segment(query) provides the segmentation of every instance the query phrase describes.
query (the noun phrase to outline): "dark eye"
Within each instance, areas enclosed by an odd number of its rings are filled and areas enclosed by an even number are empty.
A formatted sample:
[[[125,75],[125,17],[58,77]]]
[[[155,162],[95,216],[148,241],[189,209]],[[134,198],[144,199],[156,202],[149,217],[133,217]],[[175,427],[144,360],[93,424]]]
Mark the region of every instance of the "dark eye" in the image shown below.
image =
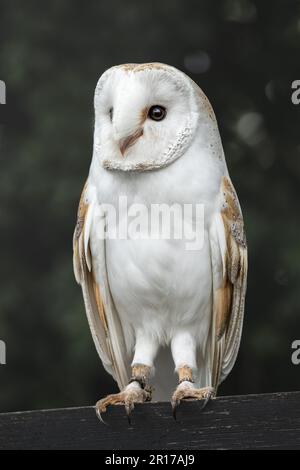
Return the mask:
[[[113,108],[110,108],[109,111],[110,120],[112,121],[113,117]]]
[[[164,119],[166,115],[166,108],[162,106],[158,105],[153,105],[149,110],[148,115],[150,118],[151,119],[156,121],[160,121]]]

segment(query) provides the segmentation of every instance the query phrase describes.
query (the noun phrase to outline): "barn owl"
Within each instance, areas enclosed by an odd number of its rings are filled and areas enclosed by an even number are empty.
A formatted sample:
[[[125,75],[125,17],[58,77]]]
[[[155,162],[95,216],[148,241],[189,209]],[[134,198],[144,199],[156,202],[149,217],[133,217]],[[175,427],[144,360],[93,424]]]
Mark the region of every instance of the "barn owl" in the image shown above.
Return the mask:
[[[244,311],[247,269],[247,249],[243,220],[239,202],[228,172],[215,115],[206,95],[187,75],[173,67],[158,63],[144,64],[129,64],[112,67],[101,76],[96,87],[94,102],[95,116],[93,155],[88,177],[81,196],[73,242],[73,256],[75,276],[82,289],[87,317],[96,348],[106,371],[111,374],[119,386],[120,392],[101,399],[96,403],[96,412],[100,418],[109,405],[123,404],[129,416],[135,404],[151,400],[152,395],[161,400],[170,398],[174,412],[183,399],[201,399],[203,404],[216,396],[217,388],[230,372],[236,359],[240,343]],[[107,207],[116,207],[124,196],[129,206],[136,203],[147,208],[154,204],[201,204],[203,208],[203,242],[198,249],[187,249],[186,240],[144,237],[107,237],[112,219],[107,216]],[[124,214],[114,224],[117,229],[124,219]],[[196,214],[186,222],[194,227]]]

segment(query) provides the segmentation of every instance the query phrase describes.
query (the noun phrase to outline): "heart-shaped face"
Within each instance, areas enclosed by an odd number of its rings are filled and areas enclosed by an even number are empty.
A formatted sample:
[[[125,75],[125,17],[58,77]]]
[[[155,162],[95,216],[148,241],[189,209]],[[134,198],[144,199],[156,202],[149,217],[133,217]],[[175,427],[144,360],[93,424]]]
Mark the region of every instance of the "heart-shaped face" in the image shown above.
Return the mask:
[[[103,74],[98,83],[95,95],[95,132],[94,137],[95,151],[105,168],[123,170],[147,170],[165,166],[181,156],[188,146],[195,134],[199,119],[199,95],[197,95],[196,85],[183,73],[172,67],[162,64],[129,64],[111,68]]]

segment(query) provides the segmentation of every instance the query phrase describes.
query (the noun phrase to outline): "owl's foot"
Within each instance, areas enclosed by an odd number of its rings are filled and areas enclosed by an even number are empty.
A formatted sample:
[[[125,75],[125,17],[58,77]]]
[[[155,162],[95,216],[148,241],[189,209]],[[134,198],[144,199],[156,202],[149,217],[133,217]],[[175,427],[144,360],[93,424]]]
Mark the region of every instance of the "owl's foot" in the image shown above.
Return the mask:
[[[201,410],[203,410],[207,404],[210,400],[210,399],[215,397],[215,389],[211,387],[207,387],[199,389],[195,388],[193,383],[188,381],[184,381],[179,384],[172,397],[171,401],[174,419],[176,419],[176,412],[177,408],[182,400],[193,399],[199,400],[203,400],[203,404]]]
[[[95,406],[97,417],[103,422],[101,414],[106,412],[108,406],[115,405],[124,405],[128,419],[130,425],[130,415],[134,408],[135,403],[143,403],[151,400],[152,396],[152,391],[151,387],[146,387],[143,389],[138,382],[132,382],[122,391],[120,393],[108,395],[108,396],[98,401]]]

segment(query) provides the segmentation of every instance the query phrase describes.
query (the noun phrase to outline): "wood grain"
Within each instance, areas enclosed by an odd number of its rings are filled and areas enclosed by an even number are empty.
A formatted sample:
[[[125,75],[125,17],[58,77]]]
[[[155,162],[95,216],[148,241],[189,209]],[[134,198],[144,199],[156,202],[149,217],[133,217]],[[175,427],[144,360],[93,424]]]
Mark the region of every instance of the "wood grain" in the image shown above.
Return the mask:
[[[179,408],[177,422],[173,420],[170,403],[148,403],[136,406],[132,416],[132,422],[129,426],[123,407],[117,406],[110,409],[105,416],[107,426],[98,420],[92,407],[0,414],[0,449],[69,449],[158,450],[235,449],[300,449],[300,392],[270,394],[228,397],[221,397],[211,402],[204,411],[200,411],[201,404],[195,401],[183,403]]]

